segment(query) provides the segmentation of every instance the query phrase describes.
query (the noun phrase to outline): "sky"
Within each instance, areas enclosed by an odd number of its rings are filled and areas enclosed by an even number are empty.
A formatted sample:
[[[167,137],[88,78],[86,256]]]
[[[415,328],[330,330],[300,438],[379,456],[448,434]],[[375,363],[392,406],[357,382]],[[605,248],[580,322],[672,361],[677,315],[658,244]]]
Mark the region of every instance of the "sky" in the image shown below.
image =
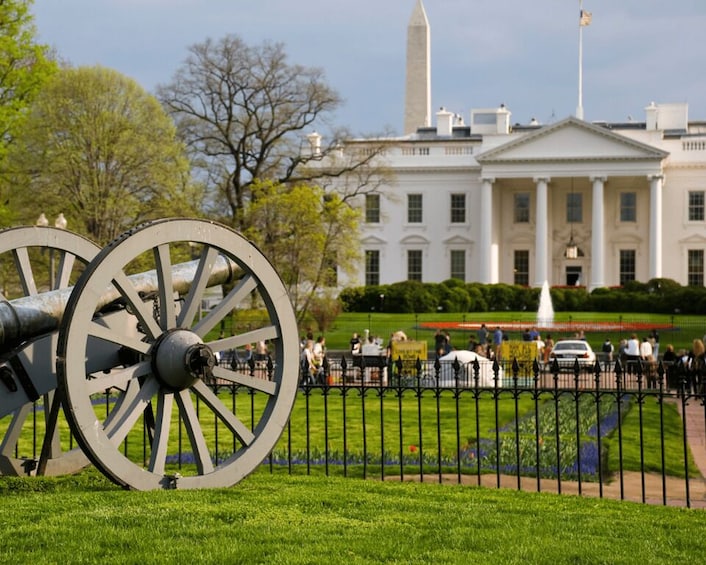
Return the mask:
[[[234,34],[253,46],[267,41],[283,43],[291,63],[324,69],[326,80],[345,101],[332,120],[362,136],[389,130],[400,135],[403,126],[406,41],[407,28],[416,0],[34,0],[33,9],[39,41],[53,47],[61,58],[76,66],[95,65],[110,67],[136,80],[149,92],[170,81],[187,56],[189,46]],[[432,115],[442,106],[470,121],[470,109],[493,108],[503,104],[512,112],[511,123],[527,124],[533,118],[547,124],[575,114],[578,100],[579,50],[579,0],[423,0],[431,30]],[[689,120],[706,122],[706,0],[583,0],[582,8],[592,13],[592,23],[583,29],[583,108],[586,121],[644,121],[644,108],[651,103],[689,103]]]

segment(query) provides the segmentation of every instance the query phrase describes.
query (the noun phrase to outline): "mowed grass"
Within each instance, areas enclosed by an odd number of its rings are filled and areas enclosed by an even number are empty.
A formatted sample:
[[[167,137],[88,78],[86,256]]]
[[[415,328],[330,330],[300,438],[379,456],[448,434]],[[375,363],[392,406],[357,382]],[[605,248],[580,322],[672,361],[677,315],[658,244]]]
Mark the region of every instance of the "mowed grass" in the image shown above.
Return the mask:
[[[145,563],[313,564],[322,563],[458,564],[479,563],[518,564],[608,564],[703,563],[703,532],[706,527],[706,511],[540,493],[529,493],[467,486],[369,481],[335,478],[275,475],[260,470],[232,488],[197,491],[128,492],[116,488],[91,469],[73,477],[23,479],[0,477],[3,510],[0,514],[0,563]]]
[[[441,323],[448,322],[452,346],[458,349],[466,348],[470,337],[476,338],[476,331],[456,330],[454,324],[461,322],[487,323],[491,329],[496,323],[502,325],[509,322],[518,323],[529,328],[536,324],[536,312],[496,311],[492,312],[453,313],[395,314],[381,312],[359,313],[344,313],[338,316],[331,327],[324,332],[327,348],[337,350],[347,350],[353,332],[363,333],[367,328],[372,336],[380,336],[386,344],[391,333],[402,329],[410,339],[427,341],[429,352],[434,351],[434,337],[435,329],[422,327],[427,322]],[[629,326],[634,322],[644,328],[646,324],[665,324],[670,327],[660,330],[660,353],[664,353],[667,344],[674,344],[675,350],[692,348],[692,339],[702,338],[706,330],[706,321],[703,316],[671,315],[647,313],[642,314],[634,313],[627,314],[596,312],[557,312],[554,318],[555,322],[571,323],[576,332],[585,329],[587,339],[594,349],[600,350],[600,346],[608,336],[617,347],[621,338],[628,338],[634,330]],[[623,327],[617,331],[591,330],[591,322],[609,322]],[[551,333],[554,339],[572,338],[575,331],[558,331],[543,330],[542,334]],[[511,340],[521,340],[521,330],[513,330],[508,333]],[[306,326],[301,333],[311,330],[316,336],[320,333],[315,326]],[[647,336],[648,328],[637,331],[640,338]]]

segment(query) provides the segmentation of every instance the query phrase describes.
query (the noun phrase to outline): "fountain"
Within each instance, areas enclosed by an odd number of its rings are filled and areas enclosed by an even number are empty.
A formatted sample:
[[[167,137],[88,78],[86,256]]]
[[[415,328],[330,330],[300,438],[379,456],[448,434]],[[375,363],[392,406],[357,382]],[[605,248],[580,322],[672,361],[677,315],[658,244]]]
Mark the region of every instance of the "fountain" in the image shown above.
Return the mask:
[[[541,289],[539,305],[537,313],[537,323],[538,327],[548,328],[552,326],[554,319],[554,312],[552,300],[549,289],[548,281],[545,280]]]

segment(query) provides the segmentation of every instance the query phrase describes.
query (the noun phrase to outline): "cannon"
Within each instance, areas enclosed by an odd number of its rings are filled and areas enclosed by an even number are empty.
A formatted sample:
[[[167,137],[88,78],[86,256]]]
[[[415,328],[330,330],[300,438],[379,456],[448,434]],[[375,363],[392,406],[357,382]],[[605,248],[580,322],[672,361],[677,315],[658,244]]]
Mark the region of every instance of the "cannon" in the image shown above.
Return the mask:
[[[3,296],[0,305],[0,417],[13,415],[0,448],[0,472],[57,474],[76,471],[90,462],[118,486],[134,489],[230,487],[254,470],[274,448],[289,418],[297,391],[299,350],[296,319],[285,287],[272,265],[252,243],[233,230],[214,222],[184,219],[164,219],[131,229],[101,250],[82,237],[54,228],[17,228],[0,232],[0,253],[11,253],[16,272],[13,279],[17,297]],[[217,364],[219,355],[258,341],[268,341],[275,361],[257,375]],[[41,400],[46,431],[38,458],[11,453],[32,404]],[[267,314],[245,331],[228,336],[217,332],[229,315],[254,304]],[[258,396],[245,416],[220,398],[215,382]],[[31,261],[48,253],[52,256],[49,283],[40,285]],[[208,288],[222,284],[228,291],[204,313],[201,306]],[[59,422],[63,407],[64,420],[79,449],[67,449],[60,436],[66,433]],[[175,445],[187,444],[188,465],[175,464]]]

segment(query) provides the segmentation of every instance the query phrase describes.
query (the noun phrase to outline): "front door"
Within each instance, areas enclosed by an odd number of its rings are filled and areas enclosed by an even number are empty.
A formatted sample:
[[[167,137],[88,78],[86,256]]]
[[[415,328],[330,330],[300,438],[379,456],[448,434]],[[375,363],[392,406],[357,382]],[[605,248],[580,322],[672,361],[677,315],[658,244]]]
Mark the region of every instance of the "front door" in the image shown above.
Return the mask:
[[[582,266],[566,266],[566,286],[579,286],[583,284],[582,279]]]

